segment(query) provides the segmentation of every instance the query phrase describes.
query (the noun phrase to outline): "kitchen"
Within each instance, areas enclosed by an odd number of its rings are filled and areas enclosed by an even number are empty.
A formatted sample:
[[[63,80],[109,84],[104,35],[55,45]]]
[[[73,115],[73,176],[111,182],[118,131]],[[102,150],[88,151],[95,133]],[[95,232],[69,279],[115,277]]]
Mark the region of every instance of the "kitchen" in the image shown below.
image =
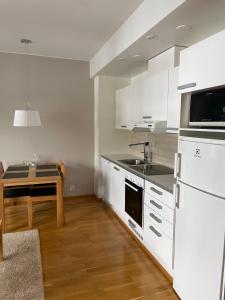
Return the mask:
[[[125,0],[121,1],[103,0],[54,0],[54,11],[52,1],[24,0],[0,1],[0,99],[1,103],[0,118],[1,151],[0,170],[0,299],[77,300],[225,300],[225,187],[224,182],[225,160],[225,2],[221,0]]]
[[[101,154],[101,196],[136,239],[171,280],[174,288],[180,298],[186,300],[213,299],[224,299],[225,206],[224,197],[225,193],[222,174],[220,170],[224,169],[224,118],[225,91],[223,87],[225,75],[222,59],[225,48],[225,31],[222,31],[186,49],[179,47],[173,47],[148,61],[148,71],[123,88],[116,91],[115,125],[118,130],[129,132],[129,151],[124,154]]]

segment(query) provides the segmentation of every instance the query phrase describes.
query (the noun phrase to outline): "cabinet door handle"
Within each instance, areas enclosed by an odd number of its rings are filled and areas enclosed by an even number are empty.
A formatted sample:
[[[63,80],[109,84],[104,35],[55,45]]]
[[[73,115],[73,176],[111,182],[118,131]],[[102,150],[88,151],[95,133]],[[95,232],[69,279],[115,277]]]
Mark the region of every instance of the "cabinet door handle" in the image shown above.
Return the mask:
[[[120,171],[120,169],[116,167],[112,167],[117,171]]]
[[[142,119],[152,119],[152,116],[142,116]]]
[[[189,88],[194,87],[198,84],[195,82],[191,82],[193,83],[190,83],[178,86],[178,88],[176,89],[181,90]]]
[[[181,154],[179,153],[175,153],[175,159],[174,174],[174,178],[178,178],[180,177],[180,173],[181,159]]]
[[[134,188],[133,186],[126,182],[125,181],[125,185],[129,187],[136,192],[138,192],[138,189]]]
[[[150,203],[156,207],[157,208],[161,210],[162,210],[163,207],[154,201],[155,200],[150,200]]]
[[[119,127],[123,128],[127,128],[127,126],[126,125],[122,125]]]
[[[151,187],[150,190],[159,195],[163,195],[163,192],[156,189],[157,188]]]
[[[175,187],[175,198],[176,208],[179,209],[180,207],[180,188],[179,184],[176,184]]]
[[[149,228],[156,236],[160,237],[163,235],[157,231],[153,226],[149,226]]]
[[[162,220],[160,219],[152,213],[149,214],[151,218],[155,220],[157,223],[161,224],[162,222]]]

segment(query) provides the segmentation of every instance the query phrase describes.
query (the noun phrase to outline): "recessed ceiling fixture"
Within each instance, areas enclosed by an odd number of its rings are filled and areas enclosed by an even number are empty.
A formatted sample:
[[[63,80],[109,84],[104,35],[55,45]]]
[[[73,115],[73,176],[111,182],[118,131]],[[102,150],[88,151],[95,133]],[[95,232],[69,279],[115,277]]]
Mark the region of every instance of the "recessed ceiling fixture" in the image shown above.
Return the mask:
[[[134,58],[138,58],[142,56],[141,54],[134,54],[133,56]]]
[[[191,25],[181,24],[182,25],[178,25],[176,28],[177,31],[189,31],[193,28],[192,27]]]
[[[29,95],[29,69],[27,64],[27,94],[26,98],[27,104],[27,108],[24,110],[15,110],[13,126],[20,127],[39,126],[41,126],[41,122],[39,112],[35,110],[32,109],[29,103],[30,96]],[[20,42],[25,45],[25,51],[27,55],[28,53],[28,47],[32,42],[31,40],[27,39],[21,39]]]
[[[150,40],[158,40],[159,38],[160,37],[154,34],[152,34],[145,37],[147,38],[145,39]]]

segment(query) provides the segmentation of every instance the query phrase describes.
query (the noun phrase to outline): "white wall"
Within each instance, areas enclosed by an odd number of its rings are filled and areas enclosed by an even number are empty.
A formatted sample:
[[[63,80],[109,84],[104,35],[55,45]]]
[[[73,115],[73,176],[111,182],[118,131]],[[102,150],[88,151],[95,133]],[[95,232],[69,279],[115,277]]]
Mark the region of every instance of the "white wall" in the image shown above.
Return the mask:
[[[121,26],[95,55],[90,62],[90,73],[91,77],[95,76],[96,74],[114,59],[140,38],[158,23],[178,7],[187,0],[156,0],[145,0],[137,9]]]
[[[116,90],[130,84],[130,80],[125,78],[121,78],[106,76],[99,76],[95,78],[95,195],[100,196],[99,188],[100,182],[99,173],[100,163],[100,154],[106,154],[127,153],[130,135],[129,131],[125,130],[119,130],[115,128],[115,116],[116,94]]]
[[[89,64],[86,62],[30,56],[10,54],[0,54],[0,138],[1,142],[0,153],[0,160],[7,161],[21,161],[33,159],[33,152],[37,153],[41,159],[57,160],[62,159],[64,160],[68,169],[65,190],[67,195],[73,195],[92,194],[94,182],[94,106],[93,83],[89,78]],[[29,78],[30,102],[33,108],[39,110],[43,126],[34,128],[20,128],[12,126],[14,110],[25,108],[27,100],[26,98],[27,78],[27,66],[29,66]],[[75,185],[75,192],[70,192],[69,187],[70,183]]]

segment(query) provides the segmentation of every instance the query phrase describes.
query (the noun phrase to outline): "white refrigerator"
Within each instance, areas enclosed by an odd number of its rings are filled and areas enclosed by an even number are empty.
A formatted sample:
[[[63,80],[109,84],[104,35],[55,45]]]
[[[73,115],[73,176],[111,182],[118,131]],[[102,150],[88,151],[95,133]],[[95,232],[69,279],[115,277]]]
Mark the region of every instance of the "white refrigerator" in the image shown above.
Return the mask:
[[[175,174],[177,178],[176,193],[176,214],[174,258],[174,288],[178,295],[183,300],[225,300],[224,289],[225,239],[225,141],[200,139],[185,137],[180,137],[179,142],[179,152],[176,158],[175,170]]]

